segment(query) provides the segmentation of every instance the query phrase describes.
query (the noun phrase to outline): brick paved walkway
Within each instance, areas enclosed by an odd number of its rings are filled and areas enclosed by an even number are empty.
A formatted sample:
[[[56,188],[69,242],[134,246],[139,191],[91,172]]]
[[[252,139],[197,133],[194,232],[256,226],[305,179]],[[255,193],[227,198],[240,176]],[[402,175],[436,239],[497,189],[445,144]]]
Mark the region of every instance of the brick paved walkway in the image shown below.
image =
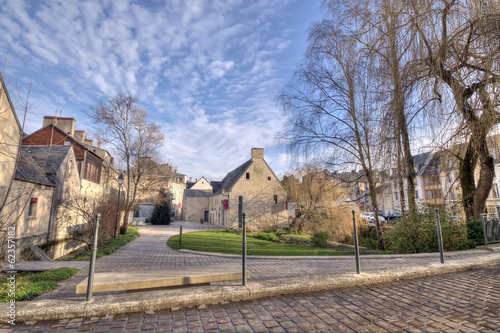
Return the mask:
[[[179,227],[182,223],[184,232],[203,230],[220,229],[219,227],[189,222],[177,222],[169,226],[140,226],[140,237],[116,251],[111,255],[98,259],[96,265],[96,272],[122,271],[147,269],[169,268],[185,266],[206,265],[225,263],[232,263],[241,266],[241,259],[209,256],[179,252],[171,249],[166,245],[168,237],[179,233]],[[285,277],[300,277],[312,275],[351,273],[355,271],[354,257],[347,259],[316,260],[312,259],[290,260],[268,259],[253,259],[247,261],[252,280],[278,279]],[[418,257],[391,259],[365,259],[361,258],[361,271],[366,272],[376,272],[386,270],[392,270],[397,271],[398,267],[410,267],[414,265],[425,265],[431,262],[439,262],[439,258],[424,258]],[[36,299],[81,299],[85,296],[75,294],[76,285],[85,279],[88,274],[88,269],[81,269],[75,276],[60,283],[56,290],[40,296]],[[480,251],[474,254],[468,253],[452,257],[455,259],[464,256],[478,256],[492,253],[488,251],[482,252]],[[215,284],[235,285],[236,281],[226,281]],[[38,264],[41,262],[18,263],[18,266]]]
[[[15,326],[15,331],[44,332],[257,332],[440,332],[500,332],[499,317],[500,287],[498,267],[436,276],[428,278],[355,288],[276,297],[244,302],[238,302],[197,308],[185,308],[172,311],[166,310],[124,314],[103,317],[81,318],[53,321],[21,323]],[[8,332],[13,330],[12,326],[5,324],[0,327],[0,332]]]

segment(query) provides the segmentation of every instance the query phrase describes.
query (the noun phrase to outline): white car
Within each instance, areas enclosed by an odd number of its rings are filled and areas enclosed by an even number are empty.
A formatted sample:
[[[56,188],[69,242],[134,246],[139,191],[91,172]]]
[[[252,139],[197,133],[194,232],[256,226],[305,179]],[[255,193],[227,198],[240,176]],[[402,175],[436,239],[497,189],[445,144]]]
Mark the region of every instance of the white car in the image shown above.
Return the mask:
[[[375,220],[374,213],[372,212],[363,212],[360,214],[360,218],[363,220],[367,221],[369,225],[374,226],[375,226]],[[384,222],[386,221],[385,218],[379,215],[379,222]]]

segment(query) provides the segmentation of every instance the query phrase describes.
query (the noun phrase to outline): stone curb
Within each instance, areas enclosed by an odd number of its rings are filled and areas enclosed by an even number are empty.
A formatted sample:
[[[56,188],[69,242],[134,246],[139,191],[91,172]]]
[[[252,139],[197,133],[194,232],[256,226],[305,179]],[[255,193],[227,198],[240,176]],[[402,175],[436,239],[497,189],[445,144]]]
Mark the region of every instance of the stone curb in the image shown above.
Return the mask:
[[[346,259],[353,260],[355,255],[343,256],[263,256],[247,255],[247,259],[283,260],[344,260]],[[419,253],[417,254],[390,254],[368,255],[360,255],[360,259],[390,259],[413,258],[440,258],[440,253]],[[241,258],[241,255],[213,253],[182,249],[176,251],[184,253],[225,258]],[[490,253],[494,250],[492,250],[485,248],[481,249],[476,249],[459,251],[445,252],[443,257],[450,258],[466,254],[483,253]]]
[[[164,309],[176,309],[184,307],[206,305],[227,302],[242,301],[285,294],[299,293],[358,286],[424,277],[432,275],[442,274],[487,267],[500,264],[500,257],[497,253],[486,256],[445,262],[444,264],[437,262],[422,266],[408,267],[399,272],[385,271],[375,273],[322,275],[247,282],[246,288],[236,284],[231,286],[212,286],[181,289],[163,290],[130,294],[120,294],[100,296],[94,296],[94,301],[87,303],[82,300],[46,300],[23,302],[16,302],[16,322],[65,319],[83,317],[92,317],[132,312],[139,312]],[[0,318],[0,323],[5,323],[10,319],[3,314]]]

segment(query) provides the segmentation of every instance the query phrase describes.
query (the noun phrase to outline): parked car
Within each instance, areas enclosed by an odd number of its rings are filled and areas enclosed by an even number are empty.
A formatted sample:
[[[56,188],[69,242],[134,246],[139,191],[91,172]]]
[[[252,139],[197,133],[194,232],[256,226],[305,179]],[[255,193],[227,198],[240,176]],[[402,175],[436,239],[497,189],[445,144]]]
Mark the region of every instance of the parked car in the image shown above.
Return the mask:
[[[373,226],[375,225],[375,221],[374,212],[363,212],[360,214],[360,218],[363,220],[367,221],[369,225]],[[386,221],[384,217],[379,215],[379,220],[380,222],[384,222]]]

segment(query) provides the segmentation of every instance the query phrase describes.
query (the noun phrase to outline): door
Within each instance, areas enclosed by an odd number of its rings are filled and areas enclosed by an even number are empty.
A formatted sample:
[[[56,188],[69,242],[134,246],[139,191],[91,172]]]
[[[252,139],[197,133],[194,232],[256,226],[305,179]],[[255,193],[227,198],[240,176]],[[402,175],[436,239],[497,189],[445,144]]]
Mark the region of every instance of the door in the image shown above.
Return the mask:
[[[204,222],[208,222],[209,220],[209,211],[205,211],[204,214]]]

